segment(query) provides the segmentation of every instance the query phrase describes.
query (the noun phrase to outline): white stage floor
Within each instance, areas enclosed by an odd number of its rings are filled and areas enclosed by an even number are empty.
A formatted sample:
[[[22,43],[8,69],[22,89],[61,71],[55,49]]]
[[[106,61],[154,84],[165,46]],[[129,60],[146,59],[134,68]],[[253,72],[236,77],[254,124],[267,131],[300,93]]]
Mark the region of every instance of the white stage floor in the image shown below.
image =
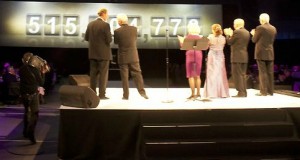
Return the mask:
[[[130,93],[129,100],[122,100],[122,88],[107,88],[106,96],[111,99],[105,100],[100,100],[100,104],[94,109],[107,110],[165,110],[204,109],[244,109],[267,108],[300,108],[300,98],[274,93],[274,96],[256,96],[254,95],[260,91],[253,89],[247,89],[248,97],[242,98],[236,98],[232,97],[226,98],[215,98],[207,100],[199,98],[196,100],[187,100],[186,98],[190,96],[190,88],[145,88],[149,99],[145,99],[140,96],[136,88],[130,88]],[[230,88],[230,95],[236,95],[237,93],[236,89]],[[76,108],[64,106],[61,106],[60,109],[76,109]],[[201,90],[203,91],[203,87]]]

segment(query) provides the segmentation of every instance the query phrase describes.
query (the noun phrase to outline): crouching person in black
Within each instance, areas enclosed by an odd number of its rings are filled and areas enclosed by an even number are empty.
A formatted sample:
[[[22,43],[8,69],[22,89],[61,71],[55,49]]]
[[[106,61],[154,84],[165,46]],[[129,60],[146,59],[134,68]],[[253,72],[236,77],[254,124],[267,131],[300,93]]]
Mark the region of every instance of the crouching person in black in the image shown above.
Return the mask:
[[[35,134],[35,130],[38,119],[39,113],[39,94],[44,94],[44,90],[43,86],[44,80],[40,69],[39,66],[33,65],[31,62],[34,57],[33,53],[28,52],[23,55],[23,56],[22,60],[23,64],[19,71],[20,79],[20,92],[22,97],[22,101],[24,106],[24,121],[23,136],[31,141],[31,145],[36,143]]]

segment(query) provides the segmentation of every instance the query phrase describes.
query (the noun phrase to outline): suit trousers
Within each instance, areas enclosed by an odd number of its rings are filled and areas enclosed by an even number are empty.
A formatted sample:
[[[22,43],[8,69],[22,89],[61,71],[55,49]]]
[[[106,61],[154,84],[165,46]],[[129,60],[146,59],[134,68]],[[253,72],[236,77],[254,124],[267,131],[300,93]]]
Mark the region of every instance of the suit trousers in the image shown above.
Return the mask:
[[[99,97],[105,97],[106,91],[106,89],[108,78],[109,71],[108,73],[109,67],[109,60],[97,60],[91,59],[90,62],[90,85],[91,89],[95,91],[96,93],[96,88],[98,85],[99,89]]]
[[[38,120],[39,106],[39,94],[35,93],[30,95],[28,94],[22,95],[22,99],[25,110],[24,111],[24,116],[23,118],[24,122],[23,135],[30,138],[31,139],[35,139],[35,134],[34,136],[36,125]]]
[[[257,62],[259,74],[260,94],[269,94],[273,95],[274,89],[274,61],[272,60],[256,60]]]
[[[238,95],[243,96],[247,96],[247,90],[246,92],[247,86],[247,72],[248,64],[246,63],[231,63],[231,72],[233,80],[235,87],[238,92]]]
[[[119,64],[120,70],[120,74],[122,82],[123,90],[123,96],[124,98],[128,98],[129,96],[129,71],[133,79],[139,93],[139,94],[143,95],[147,94],[145,92],[143,78],[142,73],[139,62],[133,62],[135,63]]]

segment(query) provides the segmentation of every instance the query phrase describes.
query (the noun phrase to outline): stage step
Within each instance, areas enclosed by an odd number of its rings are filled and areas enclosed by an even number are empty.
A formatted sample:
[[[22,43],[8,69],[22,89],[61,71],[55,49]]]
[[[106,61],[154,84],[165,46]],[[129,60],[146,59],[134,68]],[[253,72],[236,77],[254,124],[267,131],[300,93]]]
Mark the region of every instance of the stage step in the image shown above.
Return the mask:
[[[198,124],[167,124],[153,125],[146,124],[148,125],[143,125],[143,131],[144,139],[148,140],[157,139],[167,140],[168,139],[198,139],[231,138],[241,139],[246,138],[253,138],[276,137],[291,137],[295,136],[295,129],[293,123],[289,122],[285,122],[253,123],[249,124],[237,122],[238,123],[232,123]]]
[[[282,154],[295,155],[300,154],[300,140],[293,121],[290,117],[287,111],[279,109],[265,109],[249,110],[241,109],[239,110],[194,110],[175,111],[171,114],[169,113],[173,111],[145,111],[141,117],[142,139],[143,143],[142,150],[145,156],[145,159],[150,158],[170,158],[179,157],[185,159],[186,157],[213,156],[244,155],[248,154],[269,155]]]
[[[290,118],[286,110],[279,109],[275,109],[233,109],[229,110],[225,109],[203,110],[175,110],[177,111],[171,110],[154,110],[146,111],[142,113],[142,123],[144,124],[151,123],[149,124],[172,123],[213,123],[236,122],[245,122],[249,123],[254,122],[280,122],[285,121]]]
[[[160,144],[158,143],[146,143],[144,147],[146,158],[160,158],[164,157],[171,158],[185,158],[190,157],[215,156],[224,156],[233,155],[237,156],[254,155],[286,155],[295,156],[299,153],[300,143],[299,139],[279,139],[267,140],[266,139],[259,141],[260,140],[254,141],[240,141],[234,140],[230,141],[204,142],[183,142],[177,143],[173,142],[168,142]]]

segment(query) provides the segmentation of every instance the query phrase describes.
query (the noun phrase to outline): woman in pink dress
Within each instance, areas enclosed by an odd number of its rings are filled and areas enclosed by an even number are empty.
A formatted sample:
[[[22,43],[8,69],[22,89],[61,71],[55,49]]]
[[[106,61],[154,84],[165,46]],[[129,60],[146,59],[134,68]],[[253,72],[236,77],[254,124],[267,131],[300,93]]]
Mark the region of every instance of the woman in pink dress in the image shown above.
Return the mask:
[[[186,76],[188,80],[190,89],[191,89],[191,95],[186,99],[195,99],[198,97],[200,97],[200,93],[201,81],[200,77],[202,65],[202,51],[196,50],[187,50],[186,53]],[[190,23],[188,26],[188,34],[184,37],[177,36],[180,42],[181,47],[182,46],[184,39],[194,39],[196,40],[201,38],[200,33],[200,28],[198,24],[194,23]]]
[[[225,58],[224,54],[223,49],[225,45],[226,41],[225,37],[221,34],[223,34],[221,25],[217,24],[213,24],[212,27],[212,32],[213,34],[208,35],[209,43],[209,50],[207,60],[206,81],[205,80],[204,91],[203,96],[206,98],[224,98],[229,97],[229,88],[226,70],[225,63]]]

